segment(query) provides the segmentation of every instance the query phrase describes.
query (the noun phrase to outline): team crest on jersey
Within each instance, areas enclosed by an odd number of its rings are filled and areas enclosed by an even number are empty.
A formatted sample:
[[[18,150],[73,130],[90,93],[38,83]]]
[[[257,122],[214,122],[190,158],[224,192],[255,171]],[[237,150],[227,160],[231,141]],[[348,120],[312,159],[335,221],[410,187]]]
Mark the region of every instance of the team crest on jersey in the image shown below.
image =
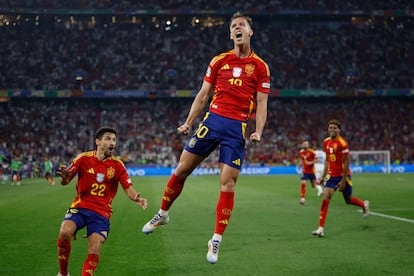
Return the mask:
[[[107,178],[111,179],[113,178],[115,173],[115,169],[111,167],[107,169],[107,175],[106,173]]]
[[[101,173],[97,173],[96,176],[96,180],[98,183],[102,183],[104,180],[105,175]]]
[[[236,67],[234,67],[232,71],[232,73],[233,77],[237,77],[236,78],[241,76],[242,70],[242,68]]]
[[[255,69],[255,65],[251,64],[246,64],[245,69],[246,74],[250,76],[251,75],[253,74]]]

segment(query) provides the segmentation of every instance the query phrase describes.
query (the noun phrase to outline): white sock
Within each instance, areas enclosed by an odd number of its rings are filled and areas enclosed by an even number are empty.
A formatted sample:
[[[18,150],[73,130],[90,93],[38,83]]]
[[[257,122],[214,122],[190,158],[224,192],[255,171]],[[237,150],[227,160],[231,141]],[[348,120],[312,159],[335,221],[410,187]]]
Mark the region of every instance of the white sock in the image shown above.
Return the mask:
[[[316,187],[318,191],[318,192],[322,192],[323,190],[321,185],[316,185]]]
[[[212,240],[216,240],[220,242],[221,242],[222,239],[222,235],[214,233],[212,239]]]
[[[169,211],[167,211],[160,209],[159,212],[160,215],[164,217],[168,215]]]

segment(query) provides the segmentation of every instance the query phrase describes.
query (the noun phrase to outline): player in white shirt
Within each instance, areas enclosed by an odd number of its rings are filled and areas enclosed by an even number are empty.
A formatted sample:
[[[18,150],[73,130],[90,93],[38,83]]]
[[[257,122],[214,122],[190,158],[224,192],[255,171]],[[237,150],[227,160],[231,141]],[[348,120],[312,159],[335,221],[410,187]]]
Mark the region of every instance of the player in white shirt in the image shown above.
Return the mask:
[[[317,181],[317,183],[320,183],[325,163],[326,157],[326,155],[324,151],[320,150],[315,150],[316,159],[317,159],[315,163],[314,162],[315,170],[315,174]]]

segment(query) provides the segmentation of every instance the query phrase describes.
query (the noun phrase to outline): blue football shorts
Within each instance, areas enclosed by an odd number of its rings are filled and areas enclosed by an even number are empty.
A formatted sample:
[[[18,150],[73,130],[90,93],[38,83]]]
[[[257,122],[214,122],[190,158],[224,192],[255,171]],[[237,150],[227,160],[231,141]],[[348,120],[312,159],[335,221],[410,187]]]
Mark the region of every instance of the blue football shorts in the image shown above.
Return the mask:
[[[313,174],[302,174],[301,179],[302,180],[308,180],[312,182],[314,182],[316,179],[315,174],[311,173]]]
[[[240,170],[242,165],[246,150],[244,137],[247,125],[248,123],[223,117],[219,115],[207,112],[204,118],[195,132],[185,146],[185,150],[199,156],[206,157],[219,146],[219,162]]]
[[[343,177],[341,176],[337,176],[339,177],[329,177],[325,184],[325,187],[329,187],[334,189],[336,191],[338,187],[337,186]],[[350,195],[348,196],[352,195],[352,181],[351,176],[348,176],[345,181],[345,187],[343,191],[341,191],[345,194]]]
[[[108,219],[101,215],[97,213],[87,209],[79,208],[80,209],[74,208],[70,208],[65,215],[64,220],[69,220],[73,221],[76,225],[77,229],[75,233],[79,230],[84,228],[86,226],[87,230],[87,234],[88,238],[92,233],[97,233],[101,235],[106,240],[109,234],[110,227],[110,223]]]

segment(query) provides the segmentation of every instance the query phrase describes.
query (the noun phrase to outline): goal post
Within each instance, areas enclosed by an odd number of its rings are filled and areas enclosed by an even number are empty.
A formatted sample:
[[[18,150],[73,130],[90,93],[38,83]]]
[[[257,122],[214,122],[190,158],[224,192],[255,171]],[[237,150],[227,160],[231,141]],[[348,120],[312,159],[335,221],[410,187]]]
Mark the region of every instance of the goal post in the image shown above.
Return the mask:
[[[370,172],[374,172],[391,173],[391,165],[390,150],[363,150],[361,151],[350,151],[351,158],[351,162],[350,166],[352,171],[357,173]]]

